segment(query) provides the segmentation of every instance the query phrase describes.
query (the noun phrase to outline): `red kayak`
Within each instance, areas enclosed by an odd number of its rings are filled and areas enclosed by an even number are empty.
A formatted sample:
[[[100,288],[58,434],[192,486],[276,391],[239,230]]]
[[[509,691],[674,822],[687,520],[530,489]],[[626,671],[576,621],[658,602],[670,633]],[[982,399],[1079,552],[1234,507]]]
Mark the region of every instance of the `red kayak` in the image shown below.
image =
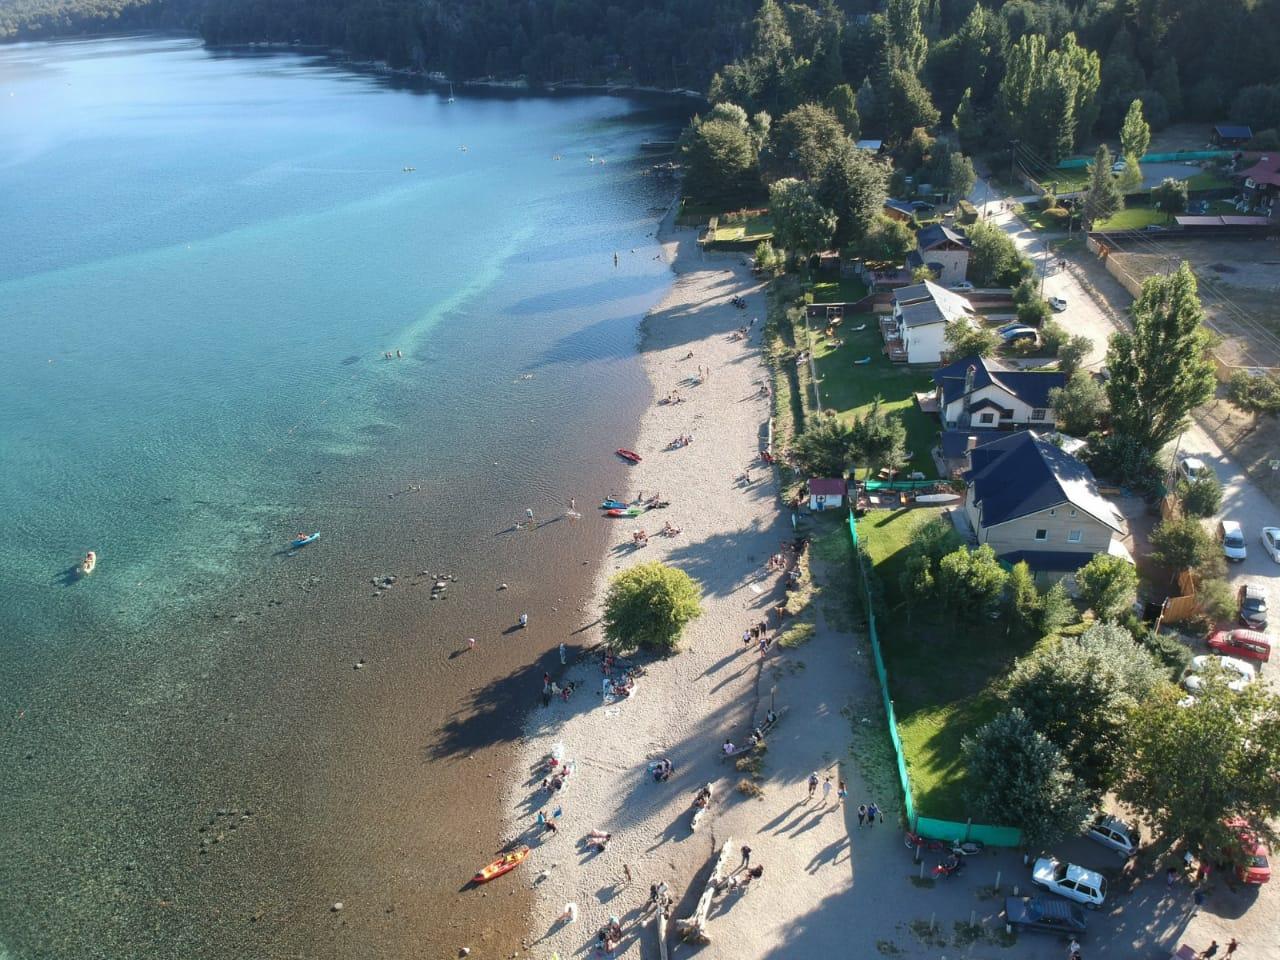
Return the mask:
[[[642,460],[641,456],[633,451],[624,448],[620,448],[616,451],[618,456],[633,463],[638,463]]]

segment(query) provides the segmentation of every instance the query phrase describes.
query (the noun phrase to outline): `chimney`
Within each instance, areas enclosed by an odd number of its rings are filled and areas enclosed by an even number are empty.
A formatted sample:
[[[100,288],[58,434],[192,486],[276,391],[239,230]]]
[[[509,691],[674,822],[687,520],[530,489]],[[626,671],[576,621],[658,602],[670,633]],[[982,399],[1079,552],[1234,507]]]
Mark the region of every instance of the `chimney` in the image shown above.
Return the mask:
[[[964,384],[964,394],[966,397],[973,392],[974,379],[976,374],[976,365],[970,364],[966,370]]]

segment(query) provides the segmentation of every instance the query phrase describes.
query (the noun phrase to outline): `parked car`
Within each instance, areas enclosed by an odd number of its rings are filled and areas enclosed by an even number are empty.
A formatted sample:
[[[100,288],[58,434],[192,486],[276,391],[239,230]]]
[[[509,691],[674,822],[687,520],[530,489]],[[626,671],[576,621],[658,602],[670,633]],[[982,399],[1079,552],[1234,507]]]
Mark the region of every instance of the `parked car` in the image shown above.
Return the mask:
[[[1086,834],[1088,838],[1120,854],[1122,858],[1128,859],[1137,852],[1139,841],[1137,832],[1124,822],[1104,813],[1097,813],[1090,823]]]
[[[996,331],[998,335],[1004,343],[1012,343],[1023,341],[1034,343],[1038,341],[1039,335],[1036,329],[1020,324],[1007,329],[1001,328]]]
[[[1229,520],[1222,520],[1219,525],[1218,535],[1222,548],[1224,557],[1230,562],[1243,562],[1247,556],[1247,552],[1244,535],[1241,526],[1237,521]]]
[[[1271,647],[1268,637],[1263,633],[1248,629],[1219,630],[1210,636],[1207,642],[1210,649],[1215,653],[1255,661],[1261,664],[1269,661]]]
[[[1242,584],[1238,590],[1239,618],[1242,624],[1257,630],[1265,630],[1267,626],[1267,597],[1263,588],[1255,584]]]
[[[1177,472],[1181,479],[1191,482],[1201,478],[1214,477],[1213,468],[1199,458],[1187,456],[1180,459],[1177,465]]]
[[[928,212],[936,209],[936,205],[930,202],[922,200],[914,200],[909,204],[916,212]]]
[[[1087,926],[1083,909],[1064,900],[1042,897],[1022,897],[1008,896],[1005,903],[1004,914],[1006,924],[1018,930],[1034,930],[1067,935],[1079,938],[1084,936]]]
[[[1067,310],[1068,304],[1064,298],[1054,296],[1048,298],[1047,301],[1052,310],[1060,313]]]
[[[1200,655],[1192,658],[1183,681],[1184,688],[1194,692],[1202,688],[1206,679],[1205,675],[1217,668],[1229,677],[1227,687],[1238,692],[1251,683],[1256,677],[1256,671],[1253,665],[1235,657],[1210,655]]]
[[[966,280],[962,280],[951,284],[949,289],[956,291],[970,291],[975,289],[974,283]]]
[[[1280,563],[1280,528],[1274,527],[1264,527],[1261,532],[1260,538],[1264,549],[1275,562]]]
[[[1258,885],[1266,883],[1270,880],[1269,850],[1264,840],[1244,818],[1236,817],[1224,821],[1223,825],[1234,833],[1236,840],[1226,851],[1231,862],[1235,864],[1237,880],[1245,884]]]
[[[1061,862],[1051,857],[1037,859],[1033,867],[1032,882],[1045,889],[1090,908],[1098,908],[1104,903],[1106,894],[1106,880],[1098,873],[1072,864]]]

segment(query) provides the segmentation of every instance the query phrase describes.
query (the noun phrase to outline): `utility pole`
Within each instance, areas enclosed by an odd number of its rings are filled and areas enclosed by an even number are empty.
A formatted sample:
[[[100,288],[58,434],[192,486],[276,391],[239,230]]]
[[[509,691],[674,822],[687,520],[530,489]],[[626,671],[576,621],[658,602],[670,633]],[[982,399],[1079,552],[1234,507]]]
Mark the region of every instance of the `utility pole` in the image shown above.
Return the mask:
[[[1021,141],[1015,139],[1009,142],[1010,162],[1010,175],[1012,179],[1015,175],[1015,152]]]
[[[1043,299],[1044,293],[1045,279],[1051,259],[1051,249],[1049,241],[1046,239],[1044,243],[1045,250],[1044,259],[1042,263],[1040,291],[1041,300]]]

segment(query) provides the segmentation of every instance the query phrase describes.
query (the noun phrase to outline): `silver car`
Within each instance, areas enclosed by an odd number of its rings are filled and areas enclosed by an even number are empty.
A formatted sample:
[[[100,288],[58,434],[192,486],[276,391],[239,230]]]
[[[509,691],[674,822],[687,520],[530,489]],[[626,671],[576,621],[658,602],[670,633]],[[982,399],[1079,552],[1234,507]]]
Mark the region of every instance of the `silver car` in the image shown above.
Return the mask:
[[[1124,822],[1106,814],[1098,813],[1090,823],[1087,832],[1088,838],[1118,853],[1122,858],[1127,859],[1137,853],[1138,845],[1138,834]]]

